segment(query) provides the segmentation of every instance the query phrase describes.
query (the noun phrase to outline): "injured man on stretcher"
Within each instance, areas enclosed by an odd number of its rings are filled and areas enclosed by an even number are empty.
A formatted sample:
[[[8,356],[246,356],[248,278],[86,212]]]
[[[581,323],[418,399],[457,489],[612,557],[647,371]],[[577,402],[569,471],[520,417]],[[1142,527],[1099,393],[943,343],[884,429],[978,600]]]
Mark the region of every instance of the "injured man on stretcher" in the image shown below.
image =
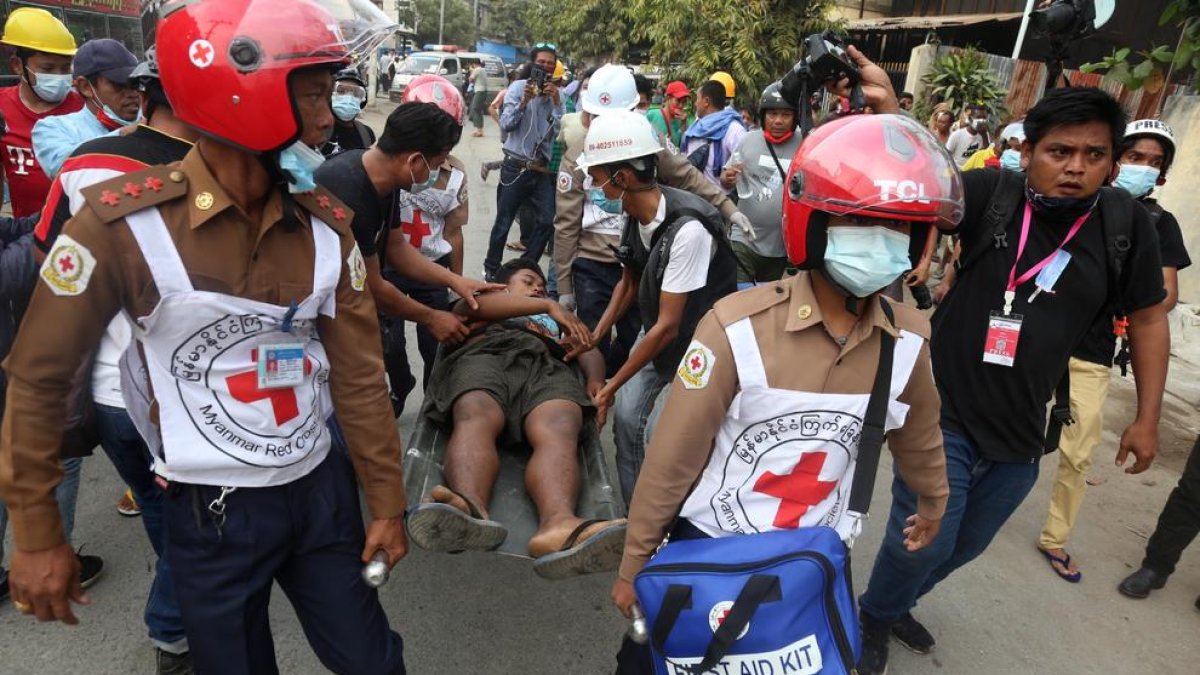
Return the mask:
[[[593,424],[595,409],[590,396],[604,385],[605,366],[602,355],[591,346],[590,332],[580,320],[545,295],[545,276],[535,263],[517,258],[501,266],[495,279],[507,289],[477,296],[478,310],[460,301],[453,310],[469,322],[472,336],[463,345],[438,357],[426,393],[426,415],[432,423],[452,429],[444,454],[444,484],[433,488],[425,502],[410,510],[407,529],[415,544],[434,551],[496,550],[509,534],[504,525],[489,518],[488,507],[500,468],[499,444],[527,443],[532,450],[524,477],[526,489],[538,512],[538,527],[527,545],[538,575],[551,579],[617,569],[625,539],[625,520],[584,520],[575,514],[580,490],[579,442],[585,424]]]

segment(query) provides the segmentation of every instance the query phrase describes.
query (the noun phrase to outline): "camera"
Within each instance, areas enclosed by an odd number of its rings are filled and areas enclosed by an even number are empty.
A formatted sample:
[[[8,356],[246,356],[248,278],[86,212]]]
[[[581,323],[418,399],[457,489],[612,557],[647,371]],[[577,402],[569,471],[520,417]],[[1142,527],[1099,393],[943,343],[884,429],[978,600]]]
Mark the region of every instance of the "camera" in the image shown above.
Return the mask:
[[[1036,32],[1053,37],[1067,39],[1083,37],[1095,32],[1110,19],[1115,9],[1115,0],[1057,0],[1047,7],[1030,12],[1030,25]]]
[[[847,79],[851,85],[850,106],[853,110],[862,110],[866,106],[861,84],[861,75],[857,66],[850,58],[843,41],[833,32],[828,30],[822,33],[810,35],[804,41],[804,55],[783,78],[780,84],[780,93],[784,100],[797,109],[802,132],[806,135],[811,128],[809,94],[821,88],[824,84]]]
[[[535,64],[531,66],[528,80],[537,87],[539,91],[544,88],[551,75],[538,65]]]

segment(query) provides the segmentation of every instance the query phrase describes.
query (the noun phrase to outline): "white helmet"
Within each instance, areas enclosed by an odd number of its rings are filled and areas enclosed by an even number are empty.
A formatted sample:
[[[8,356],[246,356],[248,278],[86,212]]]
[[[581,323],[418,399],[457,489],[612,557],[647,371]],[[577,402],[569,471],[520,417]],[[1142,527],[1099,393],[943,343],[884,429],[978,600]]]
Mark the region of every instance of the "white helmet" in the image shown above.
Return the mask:
[[[1166,146],[1167,162],[1173,157],[1176,147],[1176,142],[1172,130],[1166,123],[1156,119],[1139,119],[1128,124],[1125,131],[1125,138],[1129,139],[1136,136],[1152,136],[1165,142]]]
[[[632,72],[624,66],[608,64],[597,69],[588,82],[588,86],[581,96],[582,109],[592,115],[598,115],[617,110],[627,111],[635,108],[640,101]]]
[[[635,112],[626,110],[614,110],[593,120],[586,136],[584,152],[579,155],[577,162],[578,167],[585,172],[591,167],[617,163],[656,154],[663,149],[653,128],[645,116]]]

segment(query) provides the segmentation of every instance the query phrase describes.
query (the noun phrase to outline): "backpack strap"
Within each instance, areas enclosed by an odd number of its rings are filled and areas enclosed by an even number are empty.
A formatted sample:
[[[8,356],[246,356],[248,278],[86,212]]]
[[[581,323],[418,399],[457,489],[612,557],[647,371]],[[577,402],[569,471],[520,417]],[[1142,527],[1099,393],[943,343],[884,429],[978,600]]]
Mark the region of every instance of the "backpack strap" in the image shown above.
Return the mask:
[[[869,510],[885,433],[886,416],[890,401],[891,381],[895,348],[895,338],[889,332],[881,331],[879,362],[869,400],[858,445],[858,450],[848,507],[850,513],[865,516]],[[895,325],[894,313],[888,302],[879,295],[880,306],[889,323]]]
[[[987,246],[986,241],[982,239],[958,262],[958,272],[964,272],[989,250],[1008,248],[1007,231],[1023,198],[1023,193],[1020,187],[1022,180],[1021,176],[1012,171],[1002,170],[985,212],[981,226],[983,231],[991,234],[992,243],[991,247]]]
[[[722,223],[713,222],[709,217],[698,210],[688,207],[683,207],[667,212],[664,217],[664,226],[658,228],[652,238],[650,252],[656,247],[661,239],[666,238],[664,245],[669,254],[677,228],[673,226],[677,223],[697,220],[713,238],[718,249],[727,248],[731,256],[733,254]],[[661,284],[662,277],[665,273],[665,265],[661,265],[655,272],[657,281]]]

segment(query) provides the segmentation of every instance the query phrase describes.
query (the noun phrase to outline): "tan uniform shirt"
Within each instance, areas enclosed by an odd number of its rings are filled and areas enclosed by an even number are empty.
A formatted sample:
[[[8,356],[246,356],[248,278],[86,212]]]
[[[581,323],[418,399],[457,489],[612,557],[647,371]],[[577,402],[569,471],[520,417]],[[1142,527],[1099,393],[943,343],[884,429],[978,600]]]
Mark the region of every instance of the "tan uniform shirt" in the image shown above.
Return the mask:
[[[53,490],[63,476],[58,451],[62,439],[65,403],[71,380],[87,353],[94,349],[110,320],[123,308],[133,317],[147,316],[157,305],[160,294],[123,215],[157,203],[196,290],[215,292],[280,305],[303,301],[312,291],[315,245],[306,214],[299,220],[304,224],[290,231],[282,225],[282,194],[272,192],[259,222],[252,222],[220,187],[198,151],[193,149],[180,163],[129,174],[84,190],[86,203],[62,231],[89,251],[92,259],[76,278],[75,295],[55,295],[45,279],[39,280],[14,347],[5,365],[9,377],[7,410],[0,439],[0,493],[8,504],[16,545],[27,552],[48,549],[65,541]],[[373,518],[390,518],[402,514],[407,503],[401,471],[401,449],[385,382],[376,310],[370,293],[355,289],[347,262],[355,246],[349,227],[352,213],[322,189],[295,197],[300,208],[325,220],[340,238],[343,269],[336,291],[336,321],[321,315],[317,326],[329,359],[332,400]]]
[[[794,276],[720,299],[699,325],[693,337],[713,351],[711,374],[706,386],[688,390],[677,376],[645,456],[630,507],[629,522],[620,578],[631,581],[660,544],[708,462],[715,437],[738,390],[738,375],[724,328],[749,316],[761,353],[769,387],[802,391],[860,395],[871,392],[879,359],[880,330],[896,334],[899,327],[929,340],[929,322],[914,309],[891,302],[896,326],[891,326],[877,301],[873,299],[843,346],[827,331],[807,273]],[[929,520],[941,519],[949,492],[940,426],[940,399],[933,380],[928,343],[923,345],[906,387],[897,400],[911,405],[904,426],[889,433],[887,441],[902,479],[919,496],[918,513]]]
[[[554,221],[555,235],[553,253],[559,276],[558,289],[559,294],[573,294],[571,269],[576,256],[609,264],[617,262],[613,251],[608,245],[618,246],[620,237],[585,231],[582,225],[583,208],[586,194],[583,183],[586,173],[578,169],[577,160],[584,147],[584,139],[575,134],[563,135],[566,146],[561,162],[557,182],[556,212]],[[696,194],[718,208],[727,221],[737,210],[736,206],[721,189],[715,186],[699,171],[660,133],[656,131],[660,144],[665,148],[656,154],[658,179],[660,183]]]

